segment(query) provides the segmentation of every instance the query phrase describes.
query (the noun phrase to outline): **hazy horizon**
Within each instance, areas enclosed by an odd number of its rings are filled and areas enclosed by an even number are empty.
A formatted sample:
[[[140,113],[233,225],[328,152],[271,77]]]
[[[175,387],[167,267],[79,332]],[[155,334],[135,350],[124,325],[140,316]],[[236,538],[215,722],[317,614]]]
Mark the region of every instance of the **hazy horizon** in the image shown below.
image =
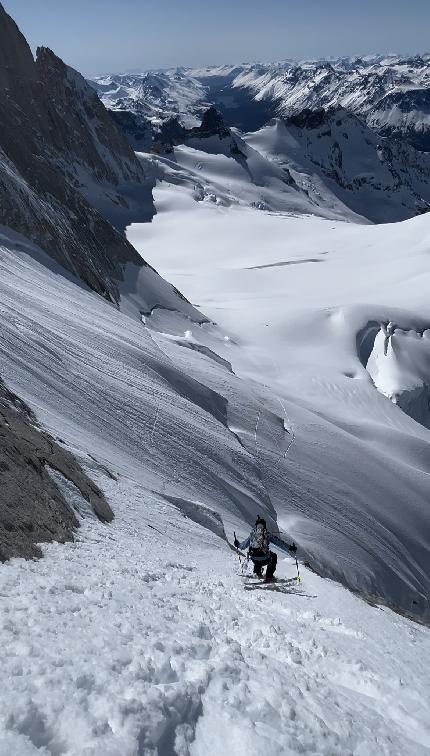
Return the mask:
[[[383,0],[364,0],[358,5],[346,7],[340,0],[330,0],[324,5],[314,0],[299,4],[290,0],[267,0],[264,6],[255,0],[236,0],[234,6],[226,0],[204,5],[196,0],[183,0],[180,5],[172,0],[123,0],[120,6],[115,0],[92,0],[91,5],[81,0],[59,4],[57,0],[3,0],[5,10],[15,19],[33,49],[40,45],[51,47],[66,62],[88,76],[100,73],[141,71],[180,66],[200,66],[251,61],[298,60],[376,54],[423,54],[429,47],[427,30],[430,23],[430,4],[420,0],[414,0],[402,5]]]

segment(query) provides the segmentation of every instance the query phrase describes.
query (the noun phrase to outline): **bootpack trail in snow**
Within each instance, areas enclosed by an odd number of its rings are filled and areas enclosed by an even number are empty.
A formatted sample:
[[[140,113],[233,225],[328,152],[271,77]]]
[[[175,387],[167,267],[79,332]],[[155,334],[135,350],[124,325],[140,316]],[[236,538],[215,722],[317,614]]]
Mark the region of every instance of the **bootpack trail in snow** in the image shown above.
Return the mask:
[[[429,699],[430,631],[384,609],[372,608],[342,587],[305,570],[304,585],[298,587],[292,573],[294,562],[288,558],[280,562],[278,582],[266,585],[234,574],[234,557],[220,538],[183,516],[175,508],[136,490],[135,483],[122,476],[116,482],[100,471],[96,482],[105,490],[116,511],[115,528],[86,519],[75,543],[44,547],[45,559],[35,562],[13,561],[0,574],[0,590],[3,606],[0,641],[7,650],[1,674],[13,684],[0,688],[0,752],[12,756],[34,756],[45,753],[72,756],[218,756],[226,750],[239,756],[288,756],[292,754],[422,756],[430,752]],[[142,518],[142,495],[160,529],[148,531],[146,518]],[[412,660],[418,656],[422,662],[418,669]]]

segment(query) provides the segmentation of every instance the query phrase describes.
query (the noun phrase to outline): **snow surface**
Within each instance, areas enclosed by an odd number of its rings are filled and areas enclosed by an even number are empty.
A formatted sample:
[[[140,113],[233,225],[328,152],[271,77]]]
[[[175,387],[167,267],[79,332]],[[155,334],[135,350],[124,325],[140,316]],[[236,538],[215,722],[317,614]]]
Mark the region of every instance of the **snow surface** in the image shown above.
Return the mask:
[[[245,140],[237,133],[222,140],[217,137],[187,140],[186,145],[176,146],[173,156],[140,155],[146,172],[150,175],[176,185],[186,185],[192,190],[194,199],[224,206],[239,205],[265,211],[287,214],[319,215],[325,218],[354,220],[358,223],[368,223],[367,219],[349,209],[343,198],[339,199],[334,191],[313,175],[309,178],[309,170],[298,172],[290,171],[289,167],[295,168],[295,163],[284,158],[284,163],[273,158],[268,149],[255,148],[251,136],[247,135]],[[176,201],[181,202],[180,196]]]
[[[341,203],[353,212],[343,214],[344,218],[361,216],[375,223],[393,222],[407,219],[421,212],[427,211],[430,206],[430,164],[428,155],[416,151],[408,145],[382,139],[357,118],[345,111],[340,110],[332,114],[326,114],[319,126],[300,128],[293,123],[275,119],[257,132],[246,135],[245,141],[262,155],[268,157],[278,165],[288,170],[296,182],[317,206],[334,206]]]
[[[270,488],[280,526],[289,529],[325,573],[344,579],[350,585],[373,594],[376,584],[384,585],[384,594],[410,610],[420,604],[422,614],[429,616],[429,525],[428,516],[429,433],[376,390],[367,367],[373,344],[366,350],[362,344],[364,331],[373,324],[373,339],[384,324],[395,323],[397,329],[423,334],[430,326],[430,313],[425,283],[428,278],[429,221],[425,216],[402,224],[375,227],[265,213],[241,207],[224,208],[209,202],[196,202],[189,187],[160,183],[155,195],[158,214],[151,225],[130,226],[128,237],[172,281],[229,335],[229,341],[216,347],[216,351],[230,361],[236,374],[268,388],[283,411],[286,427],[294,434],[295,442],[276,464],[278,478],[285,475],[286,489],[281,494]],[[423,378],[422,368],[427,358],[427,338],[416,344],[422,358],[413,376],[417,387],[429,382],[429,373]],[[175,324],[163,320],[158,327],[175,336]],[[417,580],[421,587],[412,602],[410,592]],[[198,341],[202,336],[192,327],[191,334]]]
[[[0,753],[82,756],[218,756],[226,751],[235,754],[416,755],[430,753],[429,629],[387,609],[386,603],[427,622],[430,618],[429,431],[423,402],[430,379],[428,368],[430,224],[427,216],[387,227],[305,216],[299,207],[268,212],[253,199],[270,184],[272,201],[282,201],[280,169],[249,152],[251,169],[262,180],[260,190],[223,145],[214,150],[197,143],[176,150],[172,160],[141,156],[163,180],[154,192],[157,213],[151,224],[131,225],[127,235],[149,261],[191,300],[190,306],[149,267],[125,269],[119,310],[77,282],[25,240],[3,229],[0,238],[0,377],[34,410],[40,422],[72,452],[107,496],[116,518],[108,527],[89,516],[75,488],[57,477],[57,482],[83,521],[75,544],[44,546],[45,558],[38,562],[13,561],[0,569],[2,663],[0,694]],[[239,561],[227,542],[234,530],[244,538],[258,513],[265,515],[272,529],[298,543],[300,560],[371,599],[372,606],[336,582],[319,577],[301,564],[301,584],[292,558],[280,561],[279,582],[267,587],[241,575]]]
[[[302,583],[295,582],[296,568],[290,559],[281,562],[279,583],[267,588],[240,574],[238,559],[216,535],[197,525],[123,477],[115,483],[99,473],[96,480],[106,490],[117,514],[114,526],[104,527],[94,520],[86,520],[75,545],[45,547],[45,558],[37,563],[16,560],[1,570],[0,585],[3,609],[0,638],[7,651],[1,669],[0,752],[12,756],[63,754],[70,756],[133,756],[142,755],[219,756],[223,753],[276,756],[294,754],[419,756],[430,751],[429,698],[430,631],[390,612],[369,606],[338,585],[319,578],[302,567]]]
[[[224,539],[224,531],[245,536],[256,513],[263,511],[274,529],[277,509],[280,524],[298,540],[301,558],[309,548],[313,564],[333,560],[333,571],[363,590],[380,588],[398,602],[425,589],[425,574],[408,552],[406,530],[416,559],[420,538],[425,540],[426,522],[414,519],[414,509],[423,496],[417,464],[421,429],[364,380],[341,381],[333,364],[320,374],[306,408],[310,379],[285,369],[280,348],[264,372],[267,388],[255,380],[262,372],[264,328],[249,306],[250,328],[246,342],[220,326],[196,324],[189,316],[157,308],[144,325],[44,264],[43,254],[4,231],[0,252],[2,337],[0,351],[2,378],[30,404],[40,420],[72,450],[106,494],[117,516],[110,527],[86,516],[74,545],[44,547],[45,558],[38,562],[11,561],[0,570],[2,609],[0,636],[3,648],[0,718],[0,752],[13,756],[51,754],[120,756],[219,753],[256,754],[425,754],[430,750],[428,670],[430,631],[383,608],[372,607],[337,584],[319,578],[301,565],[302,583],[295,583],[296,567],[289,557],[279,565],[280,583],[265,588],[240,575],[239,562]],[[300,226],[324,246],[323,227],[330,238],[332,222],[286,218],[240,209],[241,228],[255,237],[245,261],[231,257],[229,275],[263,276],[274,267],[244,272],[245,263],[261,263],[255,230],[263,220]],[[370,493],[392,495],[406,483],[406,455],[413,494],[408,501],[408,521],[396,522],[396,506],[387,515],[391,536],[377,508],[369,519]],[[211,237],[211,209],[192,200],[201,244]],[[149,230],[156,235],[163,229],[167,186],[156,194],[160,216]],[[237,377],[217,356],[223,349],[243,372],[253,372],[254,380]],[[374,420],[365,445],[373,445],[370,456],[354,438],[363,433],[370,414]],[[328,416],[350,407],[341,429],[322,416],[324,402]],[[70,484],[63,491],[79,514],[86,509]],[[295,379],[303,381],[300,404],[289,396]],[[200,256],[196,274],[209,279],[208,260]],[[237,299],[235,323],[239,325],[246,295],[245,289]],[[218,250],[226,265],[229,249],[218,234]],[[394,464],[383,450],[383,437],[389,433]],[[365,421],[350,416],[357,401],[362,414],[369,401]],[[367,485],[353,457],[369,465]],[[180,223],[177,217],[176,252],[181,253]],[[294,254],[303,260],[310,237]],[[414,272],[422,265],[417,242]],[[285,267],[295,271],[307,266],[303,263]],[[263,314],[269,312],[259,290]],[[230,228],[237,221],[230,207]],[[336,229],[346,239],[347,226]],[[360,234],[378,230],[362,226]],[[381,569],[379,555],[389,562]]]

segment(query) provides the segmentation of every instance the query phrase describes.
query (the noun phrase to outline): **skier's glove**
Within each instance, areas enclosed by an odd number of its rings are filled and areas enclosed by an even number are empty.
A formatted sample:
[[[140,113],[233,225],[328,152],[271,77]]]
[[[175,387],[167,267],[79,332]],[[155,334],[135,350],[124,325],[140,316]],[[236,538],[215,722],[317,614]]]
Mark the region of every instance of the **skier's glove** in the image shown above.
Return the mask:
[[[239,548],[239,544],[240,545],[238,540],[235,536],[234,543],[235,548]]]
[[[294,542],[289,546],[289,551],[295,554],[297,552],[297,548]]]

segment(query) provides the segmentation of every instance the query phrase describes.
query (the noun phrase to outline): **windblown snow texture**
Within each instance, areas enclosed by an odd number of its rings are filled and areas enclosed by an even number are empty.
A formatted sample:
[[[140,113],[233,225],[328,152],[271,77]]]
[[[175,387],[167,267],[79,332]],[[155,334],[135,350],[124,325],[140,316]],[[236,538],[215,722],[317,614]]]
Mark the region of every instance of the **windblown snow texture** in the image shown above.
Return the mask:
[[[10,559],[0,570],[2,668],[0,674],[0,753],[17,756],[47,753],[75,756],[215,756],[227,752],[249,756],[289,754],[423,756],[430,752],[429,667],[430,622],[429,416],[429,217],[376,226],[371,221],[405,219],[426,209],[426,158],[379,136],[340,103],[321,103],[316,114],[303,107],[270,121],[281,103],[273,95],[252,93],[256,76],[275,81],[273,68],[248,66],[99,79],[96,85],[135,145],[153,150],[135,156],[90,88],[48,50],[40,49],[36,63],[12,20],[0,9],[0,131],[3,226],[0,230],[0,476],[0,532],[2,557],[44,555],[40,560]],[[279,560],[279,582],[263,586],[247,574],[228,542],[233,532],[245,539],[259,513],[273,532],[298,543],[302,584],[297,584],[294,560]],[[379,59],[360,63],[338,61],[333,70],[390,66]],[[248,125],[240,134],[224,117],[233,105]],[[143,261],[131,243],[176,285],[172,286]],[[306,70],[323,73],[330,68],[312,63]],[[224,102],[224,116],[207,106]]]

